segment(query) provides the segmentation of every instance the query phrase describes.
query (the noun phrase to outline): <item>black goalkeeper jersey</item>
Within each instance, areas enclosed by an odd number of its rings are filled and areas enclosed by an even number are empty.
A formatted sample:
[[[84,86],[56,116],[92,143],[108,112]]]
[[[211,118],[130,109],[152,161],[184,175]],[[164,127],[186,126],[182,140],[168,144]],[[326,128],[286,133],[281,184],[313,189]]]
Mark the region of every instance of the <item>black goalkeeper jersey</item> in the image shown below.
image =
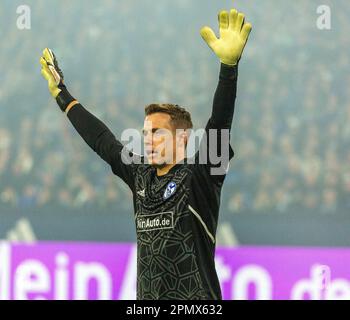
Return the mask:
[[[215,248],[215,240],[218,218],[221,191],[229,161],[234,155],[228,140],[229,156],[224,172],[218,175],[213,175],[211,170],[219,165],[209,161],[206,165],[199,162],[199,154],[203,151],[210,153],[220,154],[222,150],[213,150],[208,140],[201,144],[194,161],[186,161],[176,164],[166,175],[158,176],[155,168],[143,161],[143,157],[131,164],[123,160],[125,153],[130,154],[105,125],[79,103],[69,111],[68,117],[75,128],[92,149],[111,166],[113,173],[121,178],[130,188],[133,194],[134,215],[137,237],[137,299],[212,300],[222,300],[220,286],[214,264]],[[211,129],[231,129],[236,95],[237,79],[237,67],[231,67],[221,64],[219,82],[214,98],[212,113],[206,127],[206,133]],[[220,130],[217,139],[221,141]]]

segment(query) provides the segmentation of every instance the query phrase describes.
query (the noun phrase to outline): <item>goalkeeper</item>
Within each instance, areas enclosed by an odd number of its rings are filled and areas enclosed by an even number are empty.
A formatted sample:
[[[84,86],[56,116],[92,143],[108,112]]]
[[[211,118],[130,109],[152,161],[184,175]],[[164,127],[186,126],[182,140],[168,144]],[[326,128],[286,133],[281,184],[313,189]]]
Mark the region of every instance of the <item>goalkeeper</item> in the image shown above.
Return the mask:
[[[252,26],[245,22],[245,16],[233,9],[229,12],[223,11],[219,13],[220,39],[217,38],[212,29],[205,27],[201,30],[201,35],[220,60],[221,64],[218,84],[214,97],[211,115],[205,129],[208,139],[202,139],[198,152],[194,156],[195,161],[190,163],[185,155],[192,122],[190,113],[180,106],[172,104],[151,104],[145,108],[144,136],[145,156],[140,156],[126,150],[107,127],[98,119],[84,108],[69,92],[64,82],[62,71],[59,69],[56,58],[50,49],[45,49],[41,58],[42,74],[48,82],[50,92],[77,131],[89,146],[105,161],[110,165],[113,173],[121,178],[130,188],[133,194],[134,216],[136,225],[137,243],[137,299],[210,300],[218,300],[222,299],[219,281],[216,273],[214,259],[216,243],[215,239],[220,203],[220,196],[229,161],[233,156],[233,151],[229,143],[229,134],[233,118],[237,86],[238,64],[250,33]],[[218,162],[213,160],[213,155],[227,154],[223,170],[215,171],[218,167]],[[211,135],[211,129],[216,130],[214,144]],[[208,159],[204,165],[200,159]],[[226,139],[227,144],[221,144]]]

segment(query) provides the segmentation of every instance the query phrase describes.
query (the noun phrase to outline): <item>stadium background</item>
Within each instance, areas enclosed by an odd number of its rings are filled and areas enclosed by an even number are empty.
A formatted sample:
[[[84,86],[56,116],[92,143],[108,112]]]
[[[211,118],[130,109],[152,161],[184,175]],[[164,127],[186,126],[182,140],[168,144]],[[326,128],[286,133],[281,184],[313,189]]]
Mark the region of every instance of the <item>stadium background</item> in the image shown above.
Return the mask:
[[[218,78],[219,64],[198,33],[202,25],[209,25],[217,32],[216,12],[232,7],[232,1],[142,0],[117,1],[49,0],[25,1],[31,8],[31,30],[18,30],[16,26],[16,9],[23,1],[2,0],[0,7],[1,35],[0,58],[0,238],[9,240],[135,242],[131,193],[99,157],[88,148],[49,96],[46,83],[40,75],[39,58],[44,47],[51,47],[56,54],[70,90],[87,108],[103,120],[118,137],[125,128],[142,128],[145,105],[154,102],[174,102],[189,108],[196,128],[204,127],[211,111],[211,105]],[[350,226],[350,119],[349,20],[350,8],[346,0],[328,1],[265,1],[236,1],[236,7],[245,13],[253,26],[253,31],[240,64],[238,92],[231,144],[236,152],[223,189],[218,234],[218,245],[339,246],[344,247],[350,244],[349,230]],[[327,3],[332,9],[332,29],[321,31],[316,27],[317,7]]]

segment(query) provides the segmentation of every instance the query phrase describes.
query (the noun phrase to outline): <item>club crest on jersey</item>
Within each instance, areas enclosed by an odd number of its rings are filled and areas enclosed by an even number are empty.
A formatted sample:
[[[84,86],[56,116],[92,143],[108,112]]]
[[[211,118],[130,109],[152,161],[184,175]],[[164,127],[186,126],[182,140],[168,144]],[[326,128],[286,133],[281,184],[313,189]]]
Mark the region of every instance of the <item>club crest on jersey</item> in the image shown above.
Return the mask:
[[[171,196],[175,193],[176,189],[176,187],[177,187],[175,182],[170,182],[167,186],[163,196],[164,200],[168,199]]]

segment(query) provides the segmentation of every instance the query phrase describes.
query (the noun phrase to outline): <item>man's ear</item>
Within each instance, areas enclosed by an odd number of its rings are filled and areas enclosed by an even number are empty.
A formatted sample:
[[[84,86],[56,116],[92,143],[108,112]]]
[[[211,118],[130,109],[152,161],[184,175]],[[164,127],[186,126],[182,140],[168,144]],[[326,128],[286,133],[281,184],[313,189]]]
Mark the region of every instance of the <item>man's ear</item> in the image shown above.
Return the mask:
[[[188,136],[186,132],[185,131],[183,139],[185,148],[187,147],[188,141]]]
[[[182,137],[181,137],[184,142],[185,147],[187,147],[190,137],[191,133],[191,129],[187,129],[182,132]]]
[[[189,128],[185,130],[185,136],[186,134],[185,140],[186,138],[186,142],[185,146],[187,147],[188,144],[192,133],[193,128]]]
[[[179,141],[183,142],[185,147],[187,146],[188,138],[188,137],[187,133],[185,129],[177,129],[176,132],[176,136],[178,140]]]

